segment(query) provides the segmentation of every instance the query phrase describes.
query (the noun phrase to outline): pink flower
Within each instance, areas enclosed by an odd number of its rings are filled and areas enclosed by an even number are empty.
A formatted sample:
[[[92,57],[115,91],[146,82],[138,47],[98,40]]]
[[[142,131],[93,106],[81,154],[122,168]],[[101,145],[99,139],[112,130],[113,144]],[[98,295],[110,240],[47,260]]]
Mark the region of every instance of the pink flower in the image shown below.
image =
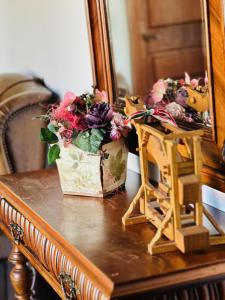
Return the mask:
[[[67,139],[67,140],[70,139],[68,140],[72,139],[73,131],[69,129],[64,129],[66,130],[61,131],[61,134],[60,132],[61,137]]]
[[[96,88],[95,95],[95,100],[97,103],[100,102],[108,102],[108,96],[106,92],[104,91],[100,91],[97,89]]]
[[[197,79],[193,79],[190,81],[190,85],[192,89],[195,89],[198,85],[198,80]]]
[[[124,127],[124,123],[125,117],[119,113],[115,112],[114,111],[113,116],[111,122],[111,124],[112,126],[121,127],[121,128]]]
[[[112,130],[111,128],[110,136],[112,140],[116,140],[121,138],[121,136],[126,137],[128,134],[130,130],[130,129],[125,123],[125,117],[119,113],[114,113],[111,122]]]
[[[162,100],[164,95],[166,91],[166,82],[165,84],[163,80],[158,80],[153,86],[153,88],[151,92],[151,97],[153,101],[154,105],[155,104],[161,101]]]
[[[176,118],[181,119],[185,116],[185,109],[179,104],[175,102],[170,102],[172,103],[169,103],[166,107],[165,111],[169,112],[172,116],[172,117]]]
[[[58,133],[60,134],[65,130],[67,129],[62,125],[59,127]]]
[[[118,140],[121,138],[121,133],[115,128],[113,128],[110,133],[110,137],[113,141]]]
[[[72,141],[73,131],[69,129],[65,129],[65,127],[63,131],[61,127],[60,134],[60,135],[63,140],[64,147],[67,147],[70,143],[71,145]]]
[[[60,105],[60,107],[64,108],[67,107],[72,104],[75,100],[76,99],[76,95],[72,92],[67,92],[64,96],[64,98]]]

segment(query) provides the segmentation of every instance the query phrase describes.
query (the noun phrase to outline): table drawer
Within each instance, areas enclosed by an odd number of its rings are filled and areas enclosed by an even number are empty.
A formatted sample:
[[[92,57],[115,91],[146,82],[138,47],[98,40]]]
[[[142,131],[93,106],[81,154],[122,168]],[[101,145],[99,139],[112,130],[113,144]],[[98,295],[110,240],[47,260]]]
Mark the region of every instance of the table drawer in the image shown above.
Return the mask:
[[[69,285],[73,286],[72,287],[71,293],[74,293],[74,297],[68,299],[76,299],[89,300],[105,300],[109,298],[102,293],[93,283],[88,276],[88,275],[81,271],[78,266],[72,264],[70,260],[57,248],[55,244],[51,241],[43,234],[26,218],[18,211],[13,206],[8,203],[6,199],[1,197],[0,200],[0,222],[1,222],[10,229],[11,226],[11,233],[14,227],[14,240],[16,239],[18,243],[21,243],[33,255],[34,255],[46,270],[51,273],[63,289],[63,283],[67,293],[70,293]]]

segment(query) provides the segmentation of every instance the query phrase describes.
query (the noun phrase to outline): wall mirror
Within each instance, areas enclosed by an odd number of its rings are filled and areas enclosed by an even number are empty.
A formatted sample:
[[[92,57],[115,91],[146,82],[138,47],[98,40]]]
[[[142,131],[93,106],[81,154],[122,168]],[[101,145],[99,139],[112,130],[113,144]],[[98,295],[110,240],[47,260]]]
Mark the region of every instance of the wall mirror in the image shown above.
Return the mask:
[[[209,97],[204,100],[205,105],[201,112],[185,107],[189,116],[193,119],[193,122],[181,122],[180,126],[187,128],[203,128],[205,133],[203,138],[202,147],[204,166],[202,170],[202,178],[204,183],[217,189],[225,191],[225,168],[223,150],[225,135],[225,67],[224,44],[224,1],[220,0],[160,0],[156,1],[150,0],[88,0],[87,4],[93,53],[93,62],[96,86],[107,91],[111,101],[115,105],[123,105],[123,97],[127,94],[147,97],[155,82],[162,78],[171,78],[175,80],[185,79],[184,72],[188,73],[191,79],[201,78],[208,82]]]

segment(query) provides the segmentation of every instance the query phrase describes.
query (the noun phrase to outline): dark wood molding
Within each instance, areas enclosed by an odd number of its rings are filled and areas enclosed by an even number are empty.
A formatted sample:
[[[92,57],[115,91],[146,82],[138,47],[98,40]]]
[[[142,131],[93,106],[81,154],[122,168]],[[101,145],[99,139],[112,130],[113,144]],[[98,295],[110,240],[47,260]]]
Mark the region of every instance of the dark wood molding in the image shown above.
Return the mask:
[[[92,60],[93,68],[94,84],[98,89],[107,91],[110,101],[113,105],[115,93],[115,89],[113,88],[114,82],[113,74],[112,57],[112,53],[109,40],[109,35],[107,17],[106,2],[103,0],[86,0],[87,10],[87,15],[89,26],[89,36],[91,47],[93,62]]]

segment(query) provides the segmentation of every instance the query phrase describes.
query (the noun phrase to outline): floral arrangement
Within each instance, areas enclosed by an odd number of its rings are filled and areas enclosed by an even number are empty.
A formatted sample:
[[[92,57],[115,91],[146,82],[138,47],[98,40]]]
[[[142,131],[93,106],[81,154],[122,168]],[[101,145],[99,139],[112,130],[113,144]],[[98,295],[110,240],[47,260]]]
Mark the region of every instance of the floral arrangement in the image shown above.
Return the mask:
[[[180,80],[166,79],[160,79],[154,84],[152,89],[146,99],[146,107],[155,107],[161,109],[163,109],[172,115],[175,119],[192,123],[200,123],[211,127],[211,121],[209,115],[208,82],[207,75],[203,78],[201,77],[197,79],[191,79],[189,75],[185,72],[185,78]],[[194,94],[194,101],[189,101]]]
[[[127,136],[130,128],[124,122],[125,118],[122,114],[113,111],[112,107],[108,102],[107,92],[96,90],[92,93],[87,93],[77,96],[72,92],[67,92],[59,105],[51,106],[45,115],[40,116],[40,118],[48,122],[47,128],[41,128],[40,139],[49,144],[48,157],[48,163],[50,164],[60,157],[60,151],[59,142],[62,142],[65,148],[71,143],[86,152],[97,153],[101,146],[111,141],[114,141]]]

